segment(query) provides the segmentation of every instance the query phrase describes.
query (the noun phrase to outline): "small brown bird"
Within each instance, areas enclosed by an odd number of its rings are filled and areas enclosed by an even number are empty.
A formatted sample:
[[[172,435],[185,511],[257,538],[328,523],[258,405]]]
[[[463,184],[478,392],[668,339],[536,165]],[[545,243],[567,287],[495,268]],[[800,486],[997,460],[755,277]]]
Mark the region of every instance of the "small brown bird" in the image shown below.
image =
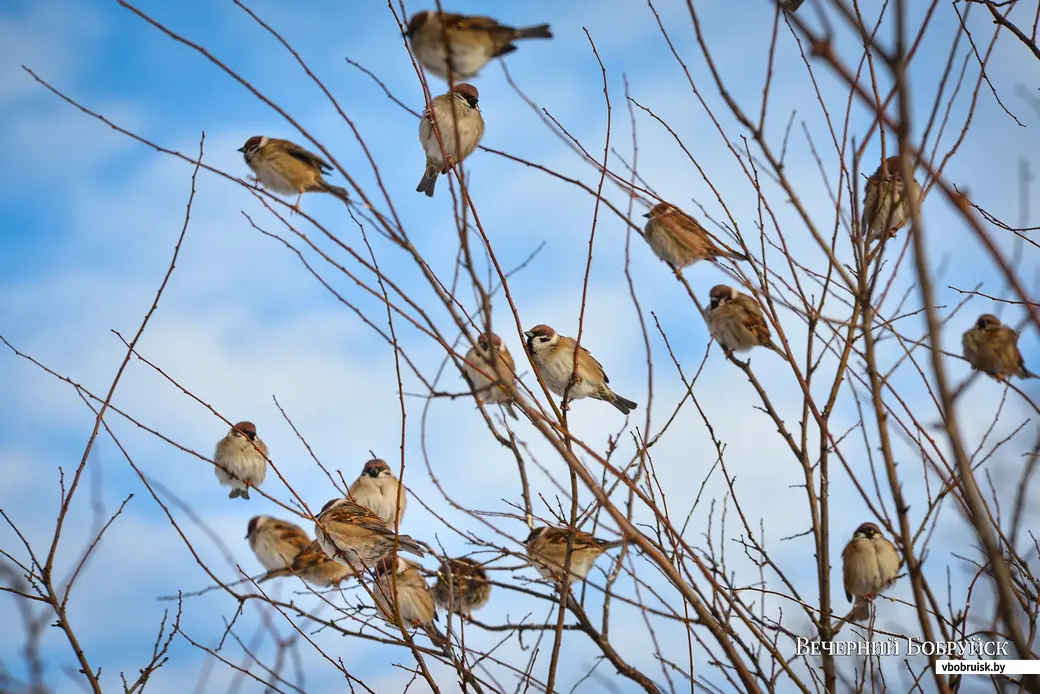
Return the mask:
[[[440,607],[468,618],[472,612],[480,609],[488,604],[492,587],[486,572],[478,562],[470,558],[463,557],[443,561],[439,570],[436,582],[431,591],[435,602]]]
[[[908,184],[904,184],[900,159],[898,155],[886,159],[878,169],[867,179],[863,207],[862,230],[868,233],[868,242],[894,236],[896,231],[911,220],[911,200],[916,200],[919,206],[922,196],[921,186],[913,177]]]
[[[415,191],[424,193],[429,197],[433,197],[438,175],[447,173],[453,165],[460,163],[474,151],[484,135],[485,125],[478,104],[478,89],[467,83],[455,84],[451,92],[435,97],[430,107],[424,110],[419,127],[419,138],[426,155],[426,169]],[[440,132],[443,150],[435,132],[434,121]]]
[[[499,403],[513,419],[519,419],[512,404],[513,400],[507,389],[499,385],[505,383],[514,384],[516,368],[514,360],[499,336],[492,333],[490,341],[487,336],[480,334],[476,344],[465,355],[464,372],[479,402]],[[496,368],[492,368],[492,343],[494,347],[494,360]]]
[[[294,557],[290,566],[286,568],[268,572],[258,583],[280,576],[296,575],[309,584],[321,588],[331,587],[337,585],[344,580],[355,575],[351,568],[332,559],[323,550],[317,540],[313,540]]]
[[[271,138],[264,136],[252,136],[238,151],[243,153],[246,163],[255,174],[257,182],[277,193],[285,195],[297,193],[298,197],[293,209],[297,211],[304,192],[326,192],[348,203],[349,197],[346,189],[331,184],[324,180],[323,175],[332,172],[332,166],[321,157],[287,140]]]
[[[383,459],[373,459],[366,462],[360,475],[350,487],[349,492],[351,499],[376,513],[393,529],[395,522],[395,511],[398,507],[398,495],[400,489],[400,512],[396,514],[398,526],[403,518],[407,505],[407,496],[389,465]]]
[[[536,367],[549,390],[561,396],[566,392],[570,401],[588,397],[609,402],[626,415],[637,407],[636,403],[617,394],[609,387],[609,380],[599,362],[583,347],[579,349],[577,374],[573,378],[576,341],[569,337],[560,336],[555,330],[546,325],[538,325],[525,333],[528,350]],[[564,402],[563,410],[569,406]],[[568,384],[572,384],[568,392]]]
[[[517,49],[513,41],[535,38],[552,39],[548,23],[519,29],[500,24],[492,18],[427,11],[421,11],[412,16],[406,34],[409,39],[414,54],[427,70],[447,80],[449,71],[456,80],[465,80],[473,77],[493,58],[509,54]]]
[[[214,453],[215,473],[221,485],[233,487],[228,498],[240,497],[249,500],[249,486],[259,486],[265,480],[268,452],[267,447],[257,435],[256,427],[252,422],[242,421],[233,426],[228,434],[218,442]]]
[[[310,539],[304,530],[295,524],[268,516],[255,516],[249,521],[246,538],[260,563],[268,572],[290,567],[298,553],[310,543]]]
[[[748,260],[747,256],[742,253],[722,248],[695,219],[668,203],[662,202],[655,205],[644,217],[648,219],[644,231],[644,236],[651,248],[658,257],[677,271],[701,260],[714,261],[718,258],[726,258],[734,260]]]
[[[897,577],[901,562],[896,548],[893,543],[884,537],[876,524],[867,522],[859,526],[842,552],[845,594],[848,600],[853,603],[853,619],[861,622],[869,619],[869,607],[876,595],[890,586]]]
[[[347,499],[331,499],[316,517],[316,537],[322,549],[333,559],[357,570],[374,567],[379,560],[393,551],[395,542],[395,533],[381,517],[367,508]],[[400,534],[397,538],[399,551],[424,556],[424,547],[408,535]]]
[[[419,627],[431,629],[436,618],[436,611],[433,598],[417,565],[402,558],[383,557],[375,567],[376,581],[372,589],[375,604],[384,620],[392,624],[399,623],[394,615],[398,614],[406,627]],[[394,610],[394,580],[391,575],[392,569],[396,564],[397,605],[400,612]]]
[[[1006,381],[1011,375],[1025,379],[1038,377],[1027,369],[1017,343],[1020,334],[1011,328],[1002,324],[998,318],[990,314],[982,314],[971,329],[963,333],[962,340],[963,354],[973,368],[988,374],[999,381]]]
[[[726,352],[743,352],[757,346],[766,347],[778,353],[786,358],[786,353],[772,342],[771,333],[761,307],[753,297],[739,292],[732,287],[721,284],[712,288],[710,292],[710,303],[704,312],[704,318],[715,339]]]
[[[558,580],[562,576],[566,558],[568,536],[573,535],[570,570],[573,576],[584,580],[597,559],[606,551],[624,544],[624,540],[610,541],[602,540],[582,531],[559,527],[540,526],[532,530],[526,541],[526,547],[529,563],[544,578]]]

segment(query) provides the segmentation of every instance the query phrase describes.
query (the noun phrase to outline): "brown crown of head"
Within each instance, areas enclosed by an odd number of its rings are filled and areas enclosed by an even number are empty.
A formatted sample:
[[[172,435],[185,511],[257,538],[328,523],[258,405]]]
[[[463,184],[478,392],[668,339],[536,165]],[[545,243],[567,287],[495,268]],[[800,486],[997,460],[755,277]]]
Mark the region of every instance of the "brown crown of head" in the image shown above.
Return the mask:
[[[257,435],[256,425],[248,421],[242,421],[234,425],[234,429],[238,431],[238,432],[251,440],[255,439]]]
[[[663,216],[676,211],[676,208],[667,202],[659,202],[650,209],[650,211],[643,216],[650,219]]]
[[[870,538],[881,534],[880,528],[874,523],[868,522],[860,525],[855,532],[855,535],[863,535]]]
[[[452,91],[453,93],[462,97],[468,102],[471,107],[476,107],[479,99],[479,94],[477,88],[469,83],[460,83],[455,85]]]
[[[410,20],[405,35],[409,38],[413,38],[416,33],[426,24],[430,16],[430,11],[420,11],[413,15]]]
[[[376,458],[366,462],[363,468],[362,474],[367,476],[376,477],[384,470],[390,471],[391,469],[388,463],[381,459]]]
[[[976,323],[976,328],[981,330],[994,329],[999,328],[1001,324],[1000,320],[995,316],[991,314],[983,314],[978,319]]]
[[[251,150],[259,146],[262,141],[262,136],[252,136],[247,140],[241,148],[236,151],[242,152],[246,152]]]
[[[713,287],[710,291],[710,298],[713,304],[733,299],[736,295],[736,291],[730,286],[724,284],[720,284]]]

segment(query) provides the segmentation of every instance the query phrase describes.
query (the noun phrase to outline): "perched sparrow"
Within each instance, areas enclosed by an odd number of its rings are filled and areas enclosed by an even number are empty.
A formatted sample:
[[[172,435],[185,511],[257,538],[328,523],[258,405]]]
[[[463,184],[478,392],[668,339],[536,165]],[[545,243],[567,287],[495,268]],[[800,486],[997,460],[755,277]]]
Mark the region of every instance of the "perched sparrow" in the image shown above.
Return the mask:
[[[246,163],[255,174],[257,182],[277,193],[288,195],[295,193],[299,195],[293,208],[298,211],[303,192],[323,192],[332,194],[345,202],[349,200],[347,189],[329,184],[322,176],[332,171],[332,166],[319,156],[287,140],[270,138],[266,136],[252,136],[238,151],[243,153]]]
[[[492,18],[425,11],[421,11],[412,16],[406,34],[410,41],[414,54],[427,70],[445,79],[449,79],[449,69],[455,79],[468,79],[475,76],[491,58],[503,56],[516,50],[513,41],[532,38],[553,38],[547,24],[518,29],[500,24]],[[450,47],[450,63],[446,47]]]
[[[391,575],[392,567],[396,566],[397,605],[401,619],[406,627],[432,627],[436,616],[436,611],[433,598],[417,565],[402,558],[383,557],[375,566],[376,581],[372,591],[376,606],[385,620],[392,624],[396,624],[394,604],[394,580]]]
[[[624,541],[604,541],[584,532],[567,528],[542,526],[534,529],[527,538],[526,547],[529,564],[538,571],[541,576],[548,579],[558,579],[562,574],[565,563],[568,535],[573,535],[570,570],[572,575],[580,579],[585,578],[600,555],[612,548],[623,545]]]
[[[576,343],[574,339],[561,336],[549,326],[539,325],[526,332],[528,351],[548,389],[562,397],[572,379]],[[637,407],[636,403],[620,396],[609,388],[609,380],[600,363],[582,346],[578,354],[578,369],[566,397],[573,400],[589,397],[610,403],[626,415]]]
[[[218,442],[214,453],[215,473],[221,485],[233,487],[228,498],[242,497],[249,500],[249,486],[259,486],[265,480],[268,453],[266,445],[258,436],[255,425],[247,420],[236,424],[225,437]]]
[[[337,561],[358,570],[364,567],[374,567],[379,560],[394,551],[395,531],[380,517],[368,509],[348,499],[333,499],[326,504],[316,518],[316,537],[322,549],[331,557]],[[423,546],[408,535],[400,534],[398,538],[398,549],[421,557],[425,554]]]
[[[983,314],[972,328],[965,332],[962,337],[963,355],[975,369],[984,372],[1002,382],[1012,375],[1021,378],[1036,378],[1037,376],[1025,368],[1024,361],[1017,344],[1019,333],[1011,328],[1002,324],[998,318],[989,314]]]
[[[481,609],[488,603],[492,587],[485,571],[478,562],[466,557],[445,560],[439,569],[437,580],[431,591],[434,600],[440,608],[469,617],[473,611]]]
[[[513,419],[519,419],[512,405],[512,398],[504,387],[500,385],[492,388],[493,384],[513,383],[515,376],[515,363],[511,355],[499,336],[494,334],[490,336],[490,343],[487,336],[480,334],[476,345],[466,353],[464,368],[465,374],[479,401],[501,404]],[[495,361],[497,369],[492,368],[490,344],[494,345]]]
[[[292,523],[267,516],[255,516],[249,521],[246,538],[251,548],[267,572],[289,567],[298,553],[310,543],[310,539],[302,528]]]
[[[262,582],[280,576],[297,575],[306,582],[316,587],[323,588],[337,585],[345,579],[355,575],[352,569],[330,558],[321,547],[317,540],[313,540],[294,557],[289,567],[269,572],[257,582]]]
[[[455,85],[451,92],[435,97],[430,107],[423,111],[419,127],[419,138],[426,155],[426,166],[424,174],[417,187],[416,192],[423,192],[429,197],[433,197],[438,175],[449,171],[452,165],[460,163],[475,150],[484,133],[485,125],[478,106],[478,90],[468,83],[460,83]],[[436,121],[447,157],[445,160],[434,127]]]
[[[867,522],[859,526],[842,552],[845,594],[848,600],[854,603],[852,618],[857,621],[865,621],[869,616],[869,604],[877,594],[891,585],[897,576],[900,565],[900,560],[895,545],[884,537],[876,524]]]
[[[772,342],[769,328],[760,305],[753,297],[739,292],[730,286],[721,284],[711,288],[709,305],[704,312],[704,318],[715,339],[726,352],[737,352],[746,351],[757,346],[767,347],[787,358],[785,352]]]
[[[644,231],[645,238],[656,255],[677,270],[690,266],[701,260],[714,260],[721,257],[736,260],[748,260],[746,255],[720,247],[712,238],[700,223],[669,203],[662,202],[655,205],[644,217],[648,219]]]
[[[868,242],[896,235],[896,231],[911,220],[911,198],[920,204],[922,193],[919,183],[912,178],[907,186],[903,180],[900,157],[897,155],[884,160],[883,165],[867,179],[863,207],[862,230],[868,234]],[[887,168],[887,173],[882,170]]]
[[[380,459],[374,459],[366,462],[360,475],[350,486],[349,493],[351,499],[372,511],[379,516],[393,529],[395,521],[395,511],[398,507],[398,496],[400,488],[400,512],[396,514],[398,526],[406,510],[407,497],[390,467],[386,462]]]

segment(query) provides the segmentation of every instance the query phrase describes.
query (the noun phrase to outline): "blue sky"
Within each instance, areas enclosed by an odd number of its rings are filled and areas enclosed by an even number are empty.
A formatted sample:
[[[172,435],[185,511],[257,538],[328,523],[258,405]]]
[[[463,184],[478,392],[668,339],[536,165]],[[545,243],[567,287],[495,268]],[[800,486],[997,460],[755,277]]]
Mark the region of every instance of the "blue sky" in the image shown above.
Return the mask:
[[[166,147],[193,154],[205,130],[207,163],[241,177],[248,172],[236,149],[254,133],[301,139],[283,119],[199,55],[162,35],[118,5],[16,0],[0,9],[0,145],[18,167],[0,191],[0,334],[27,353],[97,393],[105,391],[124,353],[112,330],[133,334],[163,275],[183,219],[192,167],[137,144],[57,100],[17,67],[23,63],[85,105]],[[392,351],[317,282],[284,247],[251,229],[242,211],[272,231],[278,224],[242,187],[203,171],[178,266],[138,350],[227,417],[256,421],[278,467],[314,507],[334,494],[272,402],[275,395],[324,463],[352,479],[370,451],[400,460],[400,422]],[[552,23],[554,41],[524,43],[507,61],[514,80],[598,157],[606,120],[599,69],[582,28],[587,27],[608,70],[614,147],[629,158],[631,137],[621,74],[627,75],[633,97],[671,124],[719,188],[747,238],[755,238],[755,195],[661,39],[651,12],[641,3],[533,0],[496,7],[497,18],[513,25]],[[411,238],[439,275],[450,279],[457,245],[446,184],[432,201],[411,192],[424,167],[414,120],[343,59],[349,56],[376,72],[394,94],[419,110],[423,94],[386,4],[316,2],[290,12],[278,1],[249,6],[282,33],[333,92],[365,137]],[[69,615],[109,686],[144,662],[164,607],[154,597],[208,582],[110,439],[101,438],[87,469],[109,514],[130,492],[135,495],[91,562]],[[467,162],[473,196],[501,264],[514,267],[543,241],[546,249],[509,283],[525,325],[549,323],[565,334],[575,333],[594,198],[534,170],[479,151]],[[75,469],[94,419],[72,390],[4,349],[0,358],[0,456],[5,474],[0,504],[35,543],[48,540],[56,510],[58,468]],[[242,11],[228,2],[147,3],[142,8],[226,62],[311,130],[369,191],[374,178],[348,128],[284,50]],[[746,506],[766,523],[772,541],[807,528],[798,470],[743,377],[713,349],[695,392],[709,412]],[[1026,127],[1015,126],[984,86],[969,134],[946,174],[1002,220],[1017,221],[1017,157],[1035,150],[1037,114],[1013,93],[1017,84],[1036,87],[1040,69],[1025,49],[1008,39],[995,48],[988,72],[1000,96]],[[186,518],[185,529],[208,562],[225,576],[259,569],[242,537],[250,515],[277,511],[269,502],[229,503],[206,465],[114,416],[106,418],[140,467],[187,502],[224,541],[231,559]],[[519,499],[515,462],[488,434],[470,401],[436,401],[431,409],[426,450],[438,478],[462,504],[500,512]],[[645,354],[623,273],[625,225],[613,215],[600,217],[583,338],[624,396],[646,403]],[[832,182],[838,165],[791,33],[781,26],[767,134],[775,146],[795,109],[787,172],[814,218],[826,230],[834,214],[802,131],[811,133]],[[477,80],[488,130],[483,145],[519,155],[595,186],[599,176],[548,130],[507,84],[499,64],[491,63]],[[757,115],[774,10],[758,0],[737,18],[730,3],[699,9],[717,65],[738,102]],[[113,402],[188,447],[207,455],[226,426],[139,361],[131,363]],[[630,259],[641,303],[659,317],[685,370],[699,365],[708,337],[684,291],[635,236]],[[941,305],[961,298],[945,285],[1005,292],[962,224],[935,194],[924,208]],[[661,196],[696,212],[695,199],[718,219],[722,210],[709,187],[663,127],[638,113],[640,172]],[[659,474],[676,507],[688,508],[715,451],[697,411],[687,405],[654,454]],[[956,17],[944,5],[910,70],[918,126],[934,99]],[[696,45],[684,3],[661,3],[658,9],[698,86],[734,142],[743,134],[727,116]],[[379,691],[399,691],[408,675],[389,664],[411,660],[405,651],[331,640],[353,672]],[[419,444],[422,400],[411,398],[406,446],[410,488],[455,522],[471,521],[449,511],[429,479]],[[182,627],[197,641],[213,644],[236,605],[213,593],[188,602]],[[194,681],[208,657],[178,638],[151,691],[173,692]],[[801,404],[792,378],[766,353],[752,362],[787,422],[797,422]],[[622,424],[618,414],[601,403],[582,403],[573,410],[573,427],[600,449]],[[410,260],[378,237],[373,243],[381,265],[425,306],[434,300]],[[654,336],[656,429],[682,395],[662,340]],[[785,198],[772,189],[771,200],[797,259],[819,268],[819,253]],[[624,656],[653,670],[638,613],[618,608],[614,639]],[[467,545],[413,501],[403,529],[464,554]],[[336,200],[309,195],[303,206],[359,251],[365,247]],[[845,479],[836,479],[834,528],[844,538],[862,520],[865,507]],[[995,383],[974,384],[968,437],[977,442],[1001,398]],[[68,567],[92,526],[90,495],[81,494],[58,563]],[[774,545],[776,556],[810,597],[815,583],[799,557],[812,555],[806,540]],[[561,676],[568,689],[596,654],[586,639],[569,635]],[[434,373],[444,353],[399,321],[403,345],[428,375]],[[45,636],[49,683],[62,690],[71,653],[53,629]],[[319,264],[328,281],[382,326],[383,308],[344,277]],[[342,687],[337,671],[316,658],[307,660],[306,691]],[[491,623],[523,617],[531,607],[512,597],[493,602],[481,619]],[[845,99],[836,78],[815,64],[820,91],[838,119]],[[955,352],[959,332],[991,304],[976,299],[950,327],[944,346]],[[563,468],[526,424],[519,430],[557,480]],[[687,275],[699,296],[724,278],[718,269],[701,265]],[[911,406],[927,413],[928,399],[916,375],[899,372]],[[18,633],[0,633],[0,659],[18,672]],[[854,400],[846,394],[839,403],[835,431],[855,422]],[[1026,415],[1012,402],[993,436],[1009,433]],[[953,515],[940,529],[939,547],[954,548],[960,527]],[[694,513],[687,539],[698,543],[707,529],[707,509]],[[849,130],[860,140],[868,122],[865,109],[855,108]],[[216,664],[208,691],[223,691],[232,673]],[[886,620],[910,628],[912,615],[887,604]],[[805,345],[804,326],[788,313],[792,346]],[[557,488],[532,466],[532,486],[548,496]],[[855,60],[856,40],[842,33],[836,49]],[[1038,362],[1035,334],[1021,340],[1028,362]],[[15,616],[12,599],[0,596],[0,624]],[[450,10],[477,13],[485,3],[457,1]],[[921,489],[920,472],[908,471],[907,492]],[[725,487],[716,473],[707,491],[721,499]],[[286,499],[286,490],[269,474],[268,492]],[[1021,266],[1028,286],[1035,287],[1035,262]],[[1009,453],[992,464],[1012,471],[1018,460]],[[955,104],[951,123],[962,123],[968,101]],[[608,197],[624,210],[628,199],[612,187]],[[458,391],[462,382],[449,372],[441,386]],[[991,23],[975,17],[976,36],[986,36]],[[875,136],[865,158],[876,162],[881,148]],[[246,636],[258,621],[255,608],[242,624]],[[508,310],[497,304],[494,321],[507,326]],[[527,531],[517,522],[503,529],[522,539]],[[863,451],[850,446],[850,459],[867,465]],[[519,338],[506,332],[506,343],[520,356]],[[0,547],[12,547],[13,534],[3,528]],[[470,631],[470,636],[492,644],[498,636]],[[913,285],[905,269],[895,294]],[[958,361],[949,367],[959,380],[968,368]],[[960,127],[942,137],[948,148]],[[413,376],[404,390],[421,390]]]

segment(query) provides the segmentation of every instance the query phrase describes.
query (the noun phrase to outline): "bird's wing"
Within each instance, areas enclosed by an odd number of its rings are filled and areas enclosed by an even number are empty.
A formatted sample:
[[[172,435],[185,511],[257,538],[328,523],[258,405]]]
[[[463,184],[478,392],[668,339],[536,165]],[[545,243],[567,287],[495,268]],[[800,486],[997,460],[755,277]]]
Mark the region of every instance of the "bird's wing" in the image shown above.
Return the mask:
[[[761,307],[753,297],[743,294],[738,294],[735,300],[743,309],[741,313],[741,320],[745,328],[751,332],[757,339],[760,344],[764,344],[771,341],[771,332]]]
[[[852,581],[852,572],[855,565],[856,556],[861,550],[857,541],[851,541],[844,549],[842,553],[843,563],[843,582],[845,589],[845,594],[848,601],[852,602],[854,598],[849,589],[850,582]]]
[[[602,365],[598,360],[594,358],[586,348],[582,346],[578,351],[578,373],[580,377],[583,371],[586,374],[591,372],[593,376],[599,376],[605,384],[610,382],[606,375]],[[572,346],[577,346],[575,341],[570,338],[561,338],[561,342],[565,339],[571,340]]]
[[[492,18],[480,16],[468,16],[456,14],[442,14],[441,17],[442,22],[448,29],[460,31],[482,31],[492,33],[508,32],[511,33],[515,30],[508,26],[502,25]]]
[[[311,541],[305,531],[298,526],[294,524],[278,520],[276,528],[277,537],[281,540],[301,550],[307,547]]]
[[[324,159],[300,146],[288,141],[284,141],[284,148],[286,153],[308,165],[318,169],[323,173],[332,172],[332,166]]]

